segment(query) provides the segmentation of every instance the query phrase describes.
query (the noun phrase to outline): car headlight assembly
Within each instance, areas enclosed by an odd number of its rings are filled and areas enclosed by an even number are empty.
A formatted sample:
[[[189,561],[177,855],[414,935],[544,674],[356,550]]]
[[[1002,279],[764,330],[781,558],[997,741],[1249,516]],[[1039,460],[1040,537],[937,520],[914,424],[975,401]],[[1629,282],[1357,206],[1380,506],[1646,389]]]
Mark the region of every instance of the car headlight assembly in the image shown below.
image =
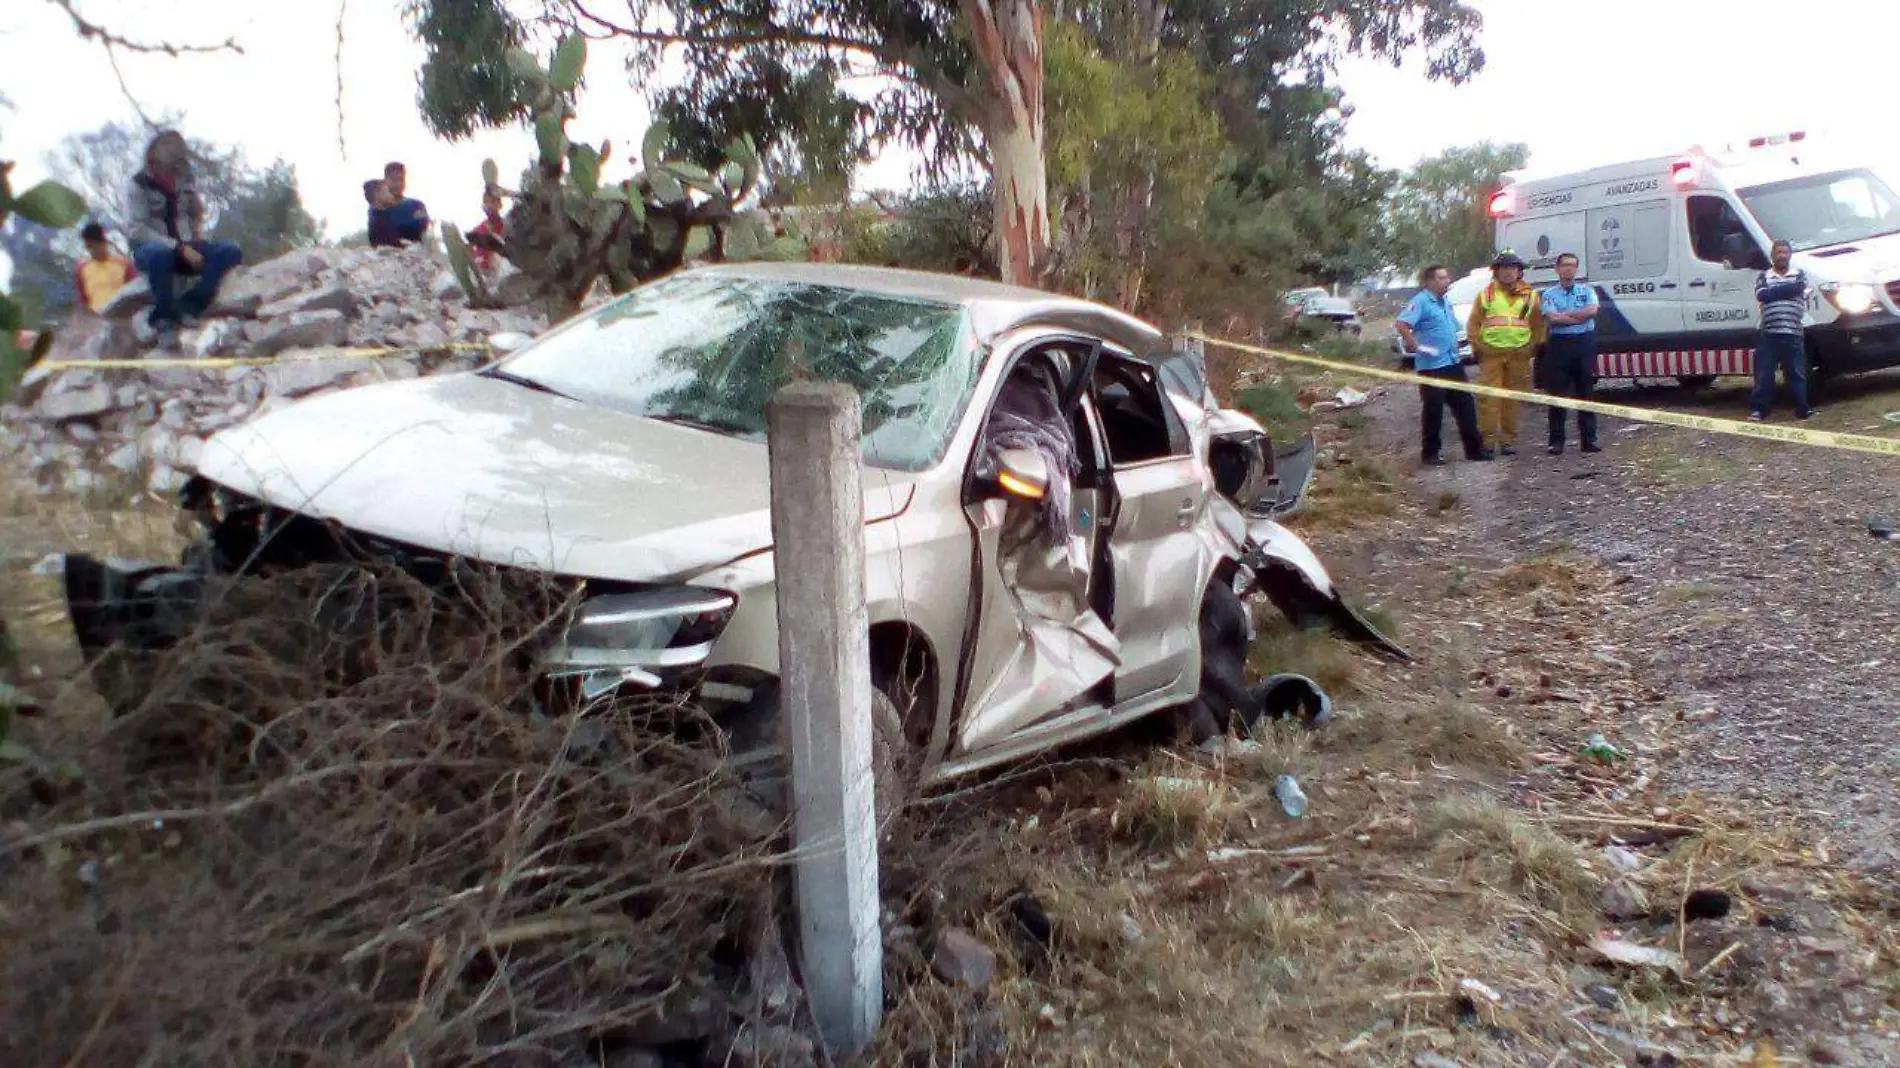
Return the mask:
[[[628,682],[654,687],[663,682],[661,673],[703,665],[738,604],[737,596],[725,591],[692,587],[666,587],[623,594],[602,595],[583,600],[563,637],[543,657],[544,670],[549,678],[579,678],[589,697]]]
[[[1878,293],[1873,286],[1861,283],[1841,283],[1822,286],[1822,292],[1837,309],[1844,314],[1853,315],[1865,314],[1875,309],[1879,303]]]

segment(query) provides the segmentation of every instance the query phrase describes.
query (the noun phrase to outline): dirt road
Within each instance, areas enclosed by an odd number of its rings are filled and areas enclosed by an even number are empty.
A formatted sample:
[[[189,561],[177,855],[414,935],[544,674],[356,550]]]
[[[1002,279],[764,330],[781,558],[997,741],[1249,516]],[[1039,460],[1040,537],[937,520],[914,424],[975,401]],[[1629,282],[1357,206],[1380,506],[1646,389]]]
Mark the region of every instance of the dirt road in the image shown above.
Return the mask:
[[[1545,409],[1524,409],[1521,455],[1490,464],[1458,464],[1412,476],[1411,491],[1430,499],[1456,494],[1471,536],[1464,545],[1393,545],[1380,550],[1396,568],[1368,561],[1374,582],[1461,566],[1477,571],[1568,548],[1607,563],[1620,575],[1618,597],[1602,606],[1616,640],[1593,653],[1602,672],[1626,671],[1663,696],[1662,710],[1679,725],[1670,779],[1678,788],[1711,790],[1773,817],[1796,816],[1870,873],[1895,882],[1900,814],[1900,543],[1869,536],[1869,516],[1893,520],[1900,511],[1900,464],[1879,457],[1697,433],[1612,419],[1604,424],[1601,455],[1571,450],[1556,458],[1544,451]],[[1891,433],[1882,410],[1900,406],[1899,377],[1869,376],[1840,383],[1815,427]],[[1403,387],[1388,387],[1372,401],[1377,441],[1398,451],[1416,442],[1416,400]],[[1618,399],[1733,416],[1746,408],[1737,386],[1692,396],[1680,390],[1617,390]],[[1408,601],[1431,600],[1424,590],[1387,590]]]

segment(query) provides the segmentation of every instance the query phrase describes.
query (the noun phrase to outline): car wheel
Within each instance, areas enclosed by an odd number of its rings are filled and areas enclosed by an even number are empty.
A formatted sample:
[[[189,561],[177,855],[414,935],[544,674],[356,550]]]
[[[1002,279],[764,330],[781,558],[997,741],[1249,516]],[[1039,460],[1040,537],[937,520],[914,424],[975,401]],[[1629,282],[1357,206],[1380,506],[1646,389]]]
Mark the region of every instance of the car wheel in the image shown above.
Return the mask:
[[[769,695],[731,716],[722,724],[727,734],[733,768],[752,794],[782,818],[792,811],[790,756],[781,729],[782,711],[775,685]],[[905,739],[899,703],[881,682],[873,686],[870,709],[872,729],[871,765],[876,819],[881,839],[890,831],[915,794],[921,762],[915,748]]]
[[[1246,687],[1246,668],[1248,621],[1246,604],[1229,584],[1217,579],[1209,583],[1203,598],[1199,623],[1202,655],[1200,691],[1194,701],[1182,710],[1183,725],[1196,744],[1221,736],[1233,729],[1248,730],[1259,716],[1259,708]]]

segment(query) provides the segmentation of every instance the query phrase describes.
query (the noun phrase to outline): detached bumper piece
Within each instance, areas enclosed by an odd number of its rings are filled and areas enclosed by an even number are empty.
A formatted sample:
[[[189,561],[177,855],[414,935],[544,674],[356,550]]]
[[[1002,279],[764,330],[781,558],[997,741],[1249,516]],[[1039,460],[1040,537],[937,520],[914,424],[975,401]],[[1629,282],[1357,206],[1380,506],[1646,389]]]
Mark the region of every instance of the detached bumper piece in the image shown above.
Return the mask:
[[[1403,662],[1409,662],[1413,659],[1407,650],[1382,632],[1341,597],[1336,588],[1321,588],[1300,568],[1273,554],[1256,552],[1245,563],[1257,573],[1260,588],[1274,605],[1292,622],[1301,627],[1329,626],[1343,637]]]
[[[67,554],[64,565],[64,587],[69,613],[79,646],[89,660],[115,648],[141,652],[158,652],[172,647],[191,631],[203,606],[206,576],[190,568],[121,561],[105,561],[81,554]]]

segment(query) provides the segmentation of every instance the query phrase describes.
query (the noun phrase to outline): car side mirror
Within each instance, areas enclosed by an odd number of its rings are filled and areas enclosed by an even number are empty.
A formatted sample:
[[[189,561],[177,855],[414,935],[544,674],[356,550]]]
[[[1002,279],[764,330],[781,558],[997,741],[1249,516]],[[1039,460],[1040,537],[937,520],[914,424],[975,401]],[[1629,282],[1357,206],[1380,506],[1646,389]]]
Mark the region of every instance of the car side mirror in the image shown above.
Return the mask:
[[[1050,481],[1047,461],[1042,453],[1033,449],[1004,449],[997,455],[993,469],[983,481],[987,495],[1029,502],[1040,501],[1047,495]]]

